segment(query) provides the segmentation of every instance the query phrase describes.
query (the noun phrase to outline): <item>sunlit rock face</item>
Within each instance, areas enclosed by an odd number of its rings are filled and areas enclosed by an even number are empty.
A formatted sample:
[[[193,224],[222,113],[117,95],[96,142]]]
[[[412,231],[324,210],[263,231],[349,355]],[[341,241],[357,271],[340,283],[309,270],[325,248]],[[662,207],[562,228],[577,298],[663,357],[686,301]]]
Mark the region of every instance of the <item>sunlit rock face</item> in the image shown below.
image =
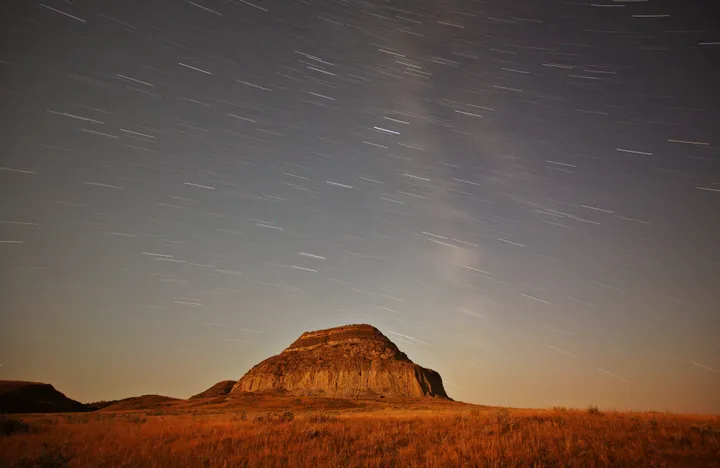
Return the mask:
[[[256,365],[236,383],[231,393],[279,391],[297,395],[349,398],[383,397],[394,398],[438,397],[447,398],[439,373],[415,364],[376,328],[369,325],[350,325],[305,333],[280,354],[269,358]]]

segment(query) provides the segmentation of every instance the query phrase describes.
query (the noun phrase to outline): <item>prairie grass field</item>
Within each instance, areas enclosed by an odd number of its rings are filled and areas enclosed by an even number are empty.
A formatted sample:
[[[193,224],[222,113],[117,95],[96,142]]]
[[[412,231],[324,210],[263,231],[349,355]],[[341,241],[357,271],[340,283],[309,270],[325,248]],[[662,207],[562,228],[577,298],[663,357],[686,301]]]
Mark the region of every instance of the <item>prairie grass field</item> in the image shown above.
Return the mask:
[[[675,466],[720,466],[720,417],[649,413],[600,412],[597,408],[532,410],[497,408],[450,403],[370,404],[295,400],[282,401],[241,401],[234,404],[181,405],[132,411],[18,415],[3,416],[0,438],[0,467],[53,466],[96,467],[436,467]]]

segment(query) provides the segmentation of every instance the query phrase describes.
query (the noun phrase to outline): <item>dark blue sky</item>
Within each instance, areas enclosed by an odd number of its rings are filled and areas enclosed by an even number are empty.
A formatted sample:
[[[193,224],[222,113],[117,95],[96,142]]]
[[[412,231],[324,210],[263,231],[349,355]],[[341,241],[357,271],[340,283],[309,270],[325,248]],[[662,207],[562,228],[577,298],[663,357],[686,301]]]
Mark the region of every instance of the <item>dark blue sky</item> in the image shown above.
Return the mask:
[[[507,2],[231,0],[165,1],[10,1],[3,21],[0,60],[0,266],[0,378],[46,381],[83,402],[153,393],[185,397],[224,379],[236,379],[257,362],[287,346],[304,331],[351,323],[375,324],[416,362],[441,372],[451,397],[476,403],[517,406],[569,405],[720,413],[720,319],[718,312],[720,268],[720,104],[718,99],[720,36],[708,2]]]

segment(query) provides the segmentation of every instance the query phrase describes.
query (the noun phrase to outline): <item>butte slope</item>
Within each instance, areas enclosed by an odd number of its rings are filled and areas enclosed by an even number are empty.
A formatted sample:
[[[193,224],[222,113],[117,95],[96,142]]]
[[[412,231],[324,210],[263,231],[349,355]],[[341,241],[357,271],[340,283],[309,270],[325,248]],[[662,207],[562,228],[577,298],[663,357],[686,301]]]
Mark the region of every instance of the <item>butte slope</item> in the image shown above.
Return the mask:
[[[344,398],[368,398],[377,397],[400,398],[435,397],[449,399],[444,389],[441,377],[438,373],[415,364],[376,328],[369,325],[350,325],[305,333],[278,355],[269,358],[256,365],[237,382],[231,392],[231,396],[247,392],[267,392],[278,391],[298,395]]]
[[[224,397],[228,395],[234,386],[237,381],[229,380],[218,382],[218,383],[209,388],[202,392],[192,396],[189,398],[190,400],[203,399]]]

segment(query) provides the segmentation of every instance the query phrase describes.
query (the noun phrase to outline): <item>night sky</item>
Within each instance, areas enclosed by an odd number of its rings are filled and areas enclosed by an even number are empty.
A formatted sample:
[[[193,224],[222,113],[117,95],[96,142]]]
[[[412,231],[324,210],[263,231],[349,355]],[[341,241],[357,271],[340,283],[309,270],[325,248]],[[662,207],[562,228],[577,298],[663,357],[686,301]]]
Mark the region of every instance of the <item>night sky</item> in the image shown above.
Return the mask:
[[[711,13],[712,1],[523,1],[88,0],[4,1],[0,63],[0,378],[48,382],[71,397],[85,402],[153,393],[185,398],[223,379],[237,379],[259,361],[282,350],[304,331],[354,323],[374,324],[416,362],[439,371],[452,398],[474,403],[523,407],[569,406],[720,413],[720,33]]]

